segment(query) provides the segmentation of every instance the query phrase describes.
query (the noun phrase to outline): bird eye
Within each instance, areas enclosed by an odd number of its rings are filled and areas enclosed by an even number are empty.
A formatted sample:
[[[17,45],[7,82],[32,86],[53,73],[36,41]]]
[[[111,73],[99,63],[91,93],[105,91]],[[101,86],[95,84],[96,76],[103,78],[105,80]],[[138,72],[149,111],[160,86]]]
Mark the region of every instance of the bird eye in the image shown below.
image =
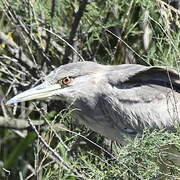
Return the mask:
[[[63,85],[68,85],[70,82],[71,84],[72,78],[68,77],[64,77],[66,78],[63,78],[61,82],[62,82]]]

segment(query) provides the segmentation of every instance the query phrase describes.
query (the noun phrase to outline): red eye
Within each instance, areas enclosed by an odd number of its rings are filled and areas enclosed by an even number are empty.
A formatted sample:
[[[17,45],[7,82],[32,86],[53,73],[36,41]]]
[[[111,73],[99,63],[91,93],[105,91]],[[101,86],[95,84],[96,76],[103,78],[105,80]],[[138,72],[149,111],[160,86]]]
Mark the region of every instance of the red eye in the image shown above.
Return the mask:
[[[64,77],[66,78],[62,79],[62,83],[65,85],[69,85],[67,84],[71,83],[72,79],[69,77]]]

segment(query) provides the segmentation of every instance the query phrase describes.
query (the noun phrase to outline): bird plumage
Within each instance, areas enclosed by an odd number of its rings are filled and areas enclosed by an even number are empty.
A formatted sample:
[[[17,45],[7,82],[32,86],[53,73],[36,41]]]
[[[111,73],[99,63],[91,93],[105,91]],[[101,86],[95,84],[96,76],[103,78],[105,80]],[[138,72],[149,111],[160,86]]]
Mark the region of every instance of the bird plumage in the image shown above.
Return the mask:
[[[180,122],[179,117],[179,110],[180,104],[179,100],[180,94],[180,83],[179,74],[175,71],[170,69],[159,67],[149,67],[132,64],[134,65],[129,64],[113,66],[107,65],[102,65],[92,62],[78,62],[61,66],[52,72],[45,79],[43,85],[38,88],[33,89],[19,95],[11,99],[8,104],[24,101],[37,98],[31,94],[34,93],[41,93],[39,97],[49,97],[66,101],[74,109],[72,112],[73,117],[91,129],[113,140],[115,140],[124,145],[124,135],[131,136],[133,137],[142,132],[144,128],[172,129]],[[73,79],[68,85],[62,85],[62,79],[66,77]],[[49,89],[49,90],[44,93],[44,89]],[[26,98],[30,93],[31,97]]]

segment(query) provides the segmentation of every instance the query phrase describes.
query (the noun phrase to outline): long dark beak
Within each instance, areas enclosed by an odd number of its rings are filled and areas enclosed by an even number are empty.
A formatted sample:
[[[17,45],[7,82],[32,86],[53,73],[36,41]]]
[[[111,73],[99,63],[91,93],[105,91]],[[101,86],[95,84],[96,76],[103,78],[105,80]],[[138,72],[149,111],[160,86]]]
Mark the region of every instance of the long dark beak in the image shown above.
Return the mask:
[[[42,99],[47,98],[53,96],[57,94],[57,90],[61,88],[59,84],[57,84],[51,85],[46,82],[44,83],[43,83],[37,86],[26,91],[19,94],[12,98],[8,101],[7,101],[6,105],[8,105],[20,102],[27,101],[35,99]]]

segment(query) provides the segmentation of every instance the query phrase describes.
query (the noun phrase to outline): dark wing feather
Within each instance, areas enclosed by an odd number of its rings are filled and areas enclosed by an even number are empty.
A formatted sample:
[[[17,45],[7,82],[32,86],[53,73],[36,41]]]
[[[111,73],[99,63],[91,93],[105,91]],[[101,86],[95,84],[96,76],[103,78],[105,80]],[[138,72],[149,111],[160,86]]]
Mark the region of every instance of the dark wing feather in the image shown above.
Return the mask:
[[[172,88],[175,90],[180,91],[180,77],[178,72],[174,70],[161,67],[149,67],[143,70],[138,72],[132,76],[130,76],[126,82],[127,83],[136,83],[143,84],[145,83],[150,84],[154,84],[167,87]]]

